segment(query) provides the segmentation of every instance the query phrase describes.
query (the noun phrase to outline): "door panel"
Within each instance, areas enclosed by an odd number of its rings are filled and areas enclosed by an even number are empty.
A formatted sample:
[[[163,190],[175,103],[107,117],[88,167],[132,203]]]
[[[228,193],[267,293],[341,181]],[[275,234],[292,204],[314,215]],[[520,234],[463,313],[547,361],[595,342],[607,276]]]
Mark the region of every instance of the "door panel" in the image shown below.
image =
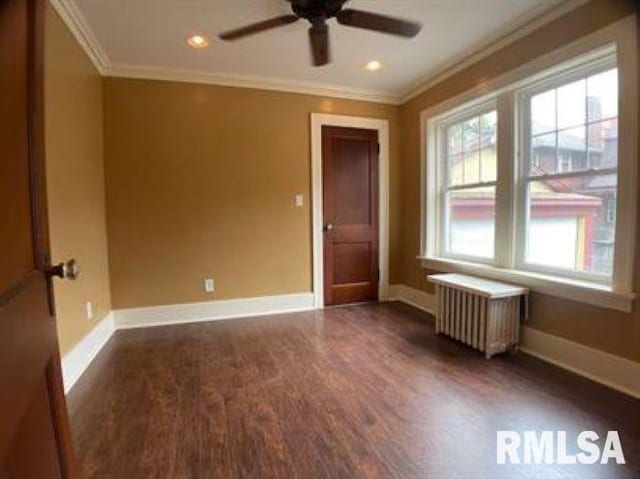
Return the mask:
[[[373,300],[377,300],[378,284],[378,142],[377,131],[372,130],[324,126],[322,130],[323,168],[323,215],[325,223],[324,242],[324,289],[325,305],[331,305]]]
[[[0,44],[4,46],[0,50],[0,68],[2,72],[0,79],[0,102],[3,112],[0,130],[0,144],[3,150],[0,165],[0,189],[7,198],[13,198],[10,209],[6,203],[0,210],[0,250],[3,262],[0,278],[0,291],[4,291],[25,277],[33,268],[34,263],[30,206],[30,175],[28,159],[27,126],[27,109],[25,103],[27,83],[27,45],[15,41],[27,38],[27,9],[24,2],[4,1],[0,7]],[[8,76],[4,72],[12,72]]]
[[[340,243],[334,244],[334,260],[340,267],[334,269],[334,285],[344,284],[369,281],[372,275],[370,260],[371,249],[369,243],[363,242],[361,243]]]
[[[0,351],[0,409],[2,416],[0,423],[0,452],[7,449],[27,408],[37,384],[42,381],[43,374],[55,343],[55,323],[50,316],[47,295],[46,283],[41,274],[34,272],[16,290],[9,293],[0,305],[0,340],[2,345]],[[13,413],[4,414],[9,411]]]
[[[0,3],[0,146],[0,263],[3,269],[0,278],[0,476],[4,478],[39,479],[76,477],[62,383],[50,280],[46,273],[50,265],[46,215],[42,117],[43,32],[44,0],[5,0]]]
[[[57,455],[56,436],[53,423],[50,414],[50,396],[48,391],[46,377],[42,376],[36,387],[19,426],[5,464],[5,472],[8,477],[58,478],[62,477]]]

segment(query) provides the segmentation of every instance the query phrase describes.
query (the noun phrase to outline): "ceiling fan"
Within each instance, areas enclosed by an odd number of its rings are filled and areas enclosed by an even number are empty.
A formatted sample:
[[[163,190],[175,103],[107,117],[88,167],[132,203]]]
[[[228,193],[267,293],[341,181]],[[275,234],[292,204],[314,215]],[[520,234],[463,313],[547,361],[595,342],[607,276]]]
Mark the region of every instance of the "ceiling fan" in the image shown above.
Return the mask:
[[[295,22],[302,18],[308,20],[311,25],[308,31],[314,66],[321,66],[329,63],[330,59],[328,29],[327,20],[335,17],[339,24],[410,38],[418,34],[421,29],[421,24],[379,14],[343,7],[348,0],[286,0],[291,4],[292,14],[280,16],[221,33],[219,37],[223,40],[235,40],[247,36]]]

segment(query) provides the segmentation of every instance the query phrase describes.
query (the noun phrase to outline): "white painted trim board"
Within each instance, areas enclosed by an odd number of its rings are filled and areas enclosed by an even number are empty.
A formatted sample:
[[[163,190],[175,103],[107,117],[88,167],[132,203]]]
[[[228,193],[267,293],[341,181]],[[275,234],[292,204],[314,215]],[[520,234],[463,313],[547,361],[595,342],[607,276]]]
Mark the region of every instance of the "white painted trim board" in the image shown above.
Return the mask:
[[[67,393],[97,355],[111,337],[115,331],[114,317],[111,311],[77,344],[62,358],[62,368],[63,382],[65,393]]]
[[[435,315],[435,295],[430,294],[415,288],[410,287],[403,284],[393,284],[389,286],[389,301],[400,301],[422,310],[432,315]]]
[[[73,0],[49,0],[50,4],[61,18],[95,67],[101,75],[105,75],[106,71],[110,64],[109,59],[97,38],[82,13]]]
[[[378,141],[380,145],[379,160],[379,249],[379,266],[380,272],[378,296],[380,301],[386,300],[388,292],[389,264],[389,153],[390,145],[388,120],[371,118],[316,113],[312,113],[310,117],[311,139],[312,187],[312,219],[313,259],[312,263],[314,306],[318,308],[324,308],[324,295],[323,228],[324,224],[323,213],[322,154],[322,126],[335,126],[376,130],[378,134]]]
[[[125,329],[189,323],[252,317],[304,311],[313,309],[313,297],[312,293],[291,294],[257,297],[232,299],[145,307],[139,308],[118,309],[114,310],[114,318],[116,329]]]

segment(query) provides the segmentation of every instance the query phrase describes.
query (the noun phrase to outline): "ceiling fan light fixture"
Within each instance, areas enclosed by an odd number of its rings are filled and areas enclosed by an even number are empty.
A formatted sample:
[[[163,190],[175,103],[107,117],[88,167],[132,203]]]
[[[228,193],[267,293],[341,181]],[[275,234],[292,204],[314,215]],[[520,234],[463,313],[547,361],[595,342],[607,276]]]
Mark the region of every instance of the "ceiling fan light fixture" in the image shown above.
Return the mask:
[[[205,48],[209,45],[209,41],[204,35],[195,34],[187,37],[186,42],[189,46],[195,49],[200,49]]]
[[[372,72],[380,70],[383,66],[381,62],[377,60],[371,60],[365,65],[365,69]]]

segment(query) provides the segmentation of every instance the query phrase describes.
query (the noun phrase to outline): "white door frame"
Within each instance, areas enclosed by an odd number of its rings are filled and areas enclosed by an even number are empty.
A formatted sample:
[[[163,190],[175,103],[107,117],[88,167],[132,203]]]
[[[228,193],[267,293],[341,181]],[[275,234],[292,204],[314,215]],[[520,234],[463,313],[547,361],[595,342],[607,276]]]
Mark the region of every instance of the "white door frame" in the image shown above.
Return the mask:
[[[387,299],[388,289],[389,245],[389,120],[360,117],[315,113],[311,113],[312,193],[312,231],[313,253],[313,282],[314,308],[324,308],[324,294],[323,227],[324,223],[323,214],[322,141],[322,125],[377,130],[380,147],[379,162],[379,258],[380,277],[379,281],[378,294],[379,302]]]

